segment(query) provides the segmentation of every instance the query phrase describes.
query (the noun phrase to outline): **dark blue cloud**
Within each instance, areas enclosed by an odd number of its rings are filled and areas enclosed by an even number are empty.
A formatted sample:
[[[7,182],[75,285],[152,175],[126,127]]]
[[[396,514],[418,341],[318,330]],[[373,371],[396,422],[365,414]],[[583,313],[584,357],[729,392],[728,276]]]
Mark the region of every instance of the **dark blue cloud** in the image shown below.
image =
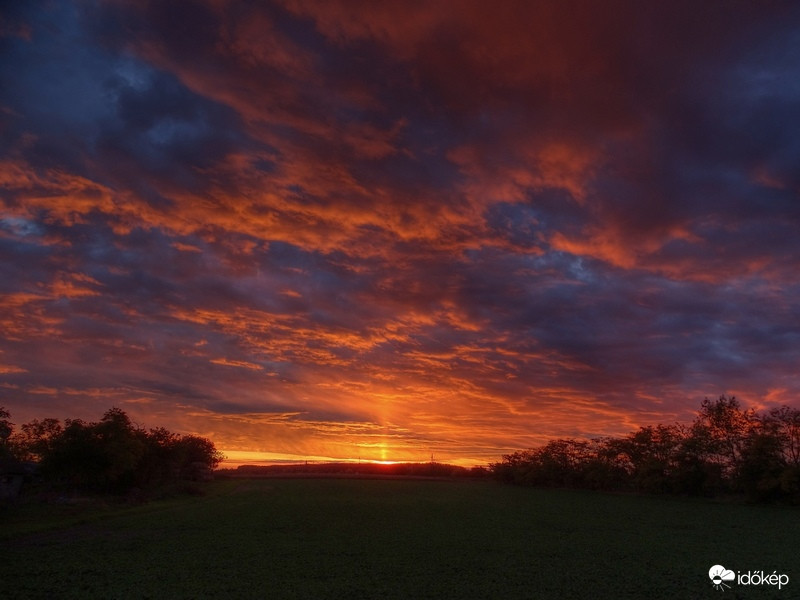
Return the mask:
[[[356,13],[339,4],[195,2],[17,4],[1,32],[0,321],[9,333],[0,343],[0,386],[22,419],[114,400],[134,410],[169,416],[183,427],[209,427],[230,444],[264,447],[256,415],[298,414],[282,433],[364,426],[424,445],[463,439],[465,449],[558,435],[616,433],[633,424],[685,415],[700,398],[728,390],[754,403],[790,401],[800,390],[796,372],[800,314],[798,271],[798,95],[800,13],[795,3],[577,4],[573,10],[521,2],[504,11],[478,3],[429,3],[398,18],[394,3],[369,3]]]

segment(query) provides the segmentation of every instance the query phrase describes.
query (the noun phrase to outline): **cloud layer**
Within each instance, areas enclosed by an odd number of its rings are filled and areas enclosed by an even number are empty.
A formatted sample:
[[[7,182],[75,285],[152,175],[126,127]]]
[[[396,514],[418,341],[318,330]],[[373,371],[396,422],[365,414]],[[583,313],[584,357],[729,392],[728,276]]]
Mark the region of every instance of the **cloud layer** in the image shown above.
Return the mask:
[[[620,434],[640,424],[687,419],[703,397],[727,392],[757,406],[795,402],[800,388],[800,240],[800,118],[800,10],[795,3],[506,2],[418,3],[201,0],[133,2],[19,4],[0,21],[0,324],[0,400],[19,422],[44,416],[96,418],[111,405],[121,406],[141,422],[211,436],[224,451],[320,457],[484,462],[553,437]]]

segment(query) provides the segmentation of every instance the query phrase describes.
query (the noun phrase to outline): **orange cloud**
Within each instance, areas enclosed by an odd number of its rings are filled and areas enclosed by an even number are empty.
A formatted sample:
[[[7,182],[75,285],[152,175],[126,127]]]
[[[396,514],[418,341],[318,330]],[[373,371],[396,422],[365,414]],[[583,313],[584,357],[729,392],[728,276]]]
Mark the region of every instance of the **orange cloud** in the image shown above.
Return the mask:
[[[682,4],[611,6],[513,2],[491,7],[479,1],[398,3],[194,1],[191,12],[170,2],[109,2],[84,10],[30,8],[27,40],[7,35],[14,85],[4,87],[3,134],[9,150],[0,162],[0,328],[0,385],[23,420],[51,415],[97,419],[103,403],[123,406],[140,422],[213,437],[220,447],[248,459],[258,456],[483,461],[557,437],[624,433],[642,424],[689,417],[698,399],[724,384],[766,406],[790,400],[795,391],[797,288],[795,141],[787,89],[772,89],[786,74],[785,58],[774,50],[789,39],[771,10],[746,8],[709,9],[715,31]]]
[[[210,360],[211,363],[226,366],[248,369],[258,371],[264,370],[262,366],[252,362],[244,361],[234,360],[223,358],[219,358]]]

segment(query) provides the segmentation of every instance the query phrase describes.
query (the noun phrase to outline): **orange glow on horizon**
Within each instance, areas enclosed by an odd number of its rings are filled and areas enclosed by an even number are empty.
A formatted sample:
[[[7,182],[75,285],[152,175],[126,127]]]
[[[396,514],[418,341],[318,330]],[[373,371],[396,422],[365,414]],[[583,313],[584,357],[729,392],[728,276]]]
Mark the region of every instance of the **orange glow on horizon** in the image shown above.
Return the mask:
[[[253,465],[324,463],[348,463],[357,464],[362,463],[387,465],[409,463],[422,463],[427,461],[373,459],[365,458],[358,459],[348,458],[317,456],[304,456],[271,452],[265,452],[230,450],[221,449],[226,458],[217,468],[235,468],[240,466]],[[447,461],[454,465],[470,467],[485,464],[472,461],[457,461]]]

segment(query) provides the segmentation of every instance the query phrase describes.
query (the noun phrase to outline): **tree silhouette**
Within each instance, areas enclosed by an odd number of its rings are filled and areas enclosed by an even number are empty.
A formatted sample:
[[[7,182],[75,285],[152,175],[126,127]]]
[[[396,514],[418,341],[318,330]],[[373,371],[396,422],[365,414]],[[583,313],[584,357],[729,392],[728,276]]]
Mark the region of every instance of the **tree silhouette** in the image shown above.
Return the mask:
[[[702,403],[700,409],[691,429],[690,434],[705,442],[707,458],[721,467],[724,476],[730,479],[737,477],[742,465],[743,454],[757,422],[755,413],[752,409],[744,411],[736,398],[722,395],[717,400],[713,401],[706,398]]]
[[[99,422],[88,423],[78,419],[67,419],[63,424],[57,419],[34,420],[22,426],[21,432],[10,437],[12,450],[19,457],[37,462],[41,476],[53,486],[74,490],[115,494],[124,493],[136,487],[143,488],[176,481],[182,478],[197,479],[197,473],[202,472],[205,476],[222,461],[223,456],[210,440],[194,435],[179,435],[160,428],[147,431],[133,424],[127,414],[119,408],[111,408],[105,412]]]
[[[0,406],[0,460],[6,461],[11,457],[12,453],[10,442],[14,427],[10,420],[11,415],[4,407]]]
[[[13,425],[10,421],[10,414],[4,407],[0,406],[0,444],[5,444],[11,435],[13,431]]]
[[[677,424],[645,426],[620,438],[602,438],[586,441],[567,439],[552,440],[541,447],[504,455],[501,461],[490,466],[491,473],[500,481],[526,485],[575,487],[637,491],[651,493],[674,493],[694,495],[739,494],[753,501],[783,501],[800,502],[800,410],[788,407],[775,408],[764,414],[743,409],[736,398],[723,396],[715,400],[704,399],[693,422],[688,427]]]
[[[12,441],[16,452],[22,460],[38,461],[52,449],[52,443],[63,431],[63,426],[59,420],[51,418],[46,418],[41,421],[35,419],[29,423],[23,424],[20,432],[15,435]]]

